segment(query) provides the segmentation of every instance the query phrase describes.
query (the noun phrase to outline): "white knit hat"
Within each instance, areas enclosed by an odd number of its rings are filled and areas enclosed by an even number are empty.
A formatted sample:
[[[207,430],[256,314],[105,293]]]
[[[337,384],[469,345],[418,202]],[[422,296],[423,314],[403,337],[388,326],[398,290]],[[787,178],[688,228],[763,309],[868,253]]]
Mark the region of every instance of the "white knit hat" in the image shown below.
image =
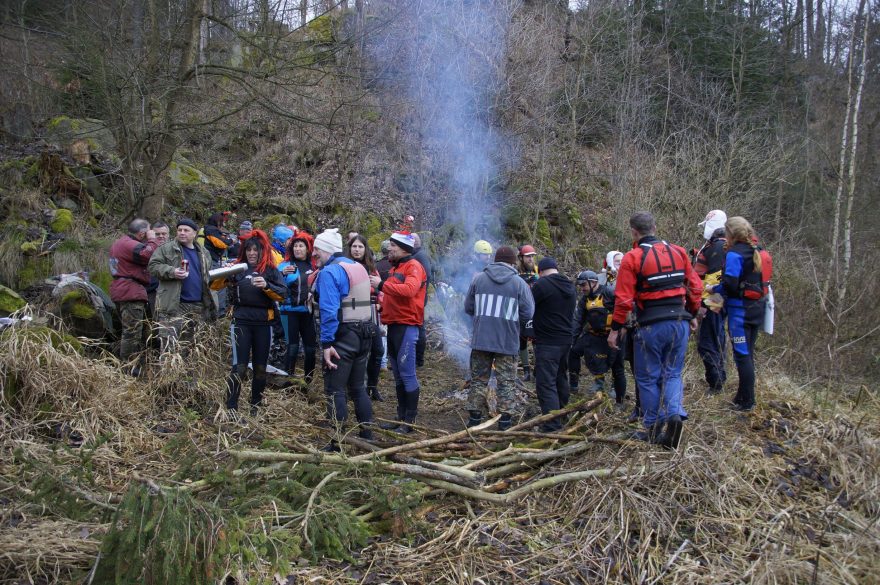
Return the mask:
[[[701,222],[697,225],[703,226],[704,229],[703,233],[704,239],[709,240],[717,229],[724,227],[727,220],[727,216],[725,212],[721,210],[711,210],[706,216],[703,222]]]
[[[342,238],[337,227],[325,230],[314,239],[314,248],[331,253],[338,253],[342,252]]]

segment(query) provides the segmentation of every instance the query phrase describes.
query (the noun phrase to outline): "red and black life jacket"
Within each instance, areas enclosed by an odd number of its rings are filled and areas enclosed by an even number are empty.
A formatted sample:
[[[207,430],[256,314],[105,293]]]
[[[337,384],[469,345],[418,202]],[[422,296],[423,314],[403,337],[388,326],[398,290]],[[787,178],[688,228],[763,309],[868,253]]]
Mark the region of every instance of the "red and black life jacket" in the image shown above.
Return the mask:
[[[773,272],[772,261],[772,257],[768,251],[760,247],[758,251],[761,258],[761,271],[755,270],[752,255],[748,255],[744,256],[743,265],[743,272],[739,284],[740,293],[742,298],[750,300],[759,300],[768,294]]]
[[[659,240],[651,242],[639,243],[643,253],[637,278],[636,289],[637,294],[642,293],[666,291],[676,289],[681,289],[681,294],[685,295],[685,269],[688,261],[686,257],[677,253],[666,241]]]

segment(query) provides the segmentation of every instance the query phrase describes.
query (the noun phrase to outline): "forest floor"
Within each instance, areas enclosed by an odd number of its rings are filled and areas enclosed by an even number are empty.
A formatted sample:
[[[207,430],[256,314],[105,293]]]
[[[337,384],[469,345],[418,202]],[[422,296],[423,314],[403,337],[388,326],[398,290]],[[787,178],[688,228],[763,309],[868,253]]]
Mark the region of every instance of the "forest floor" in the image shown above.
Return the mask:
[[[808,393],[783,375],[761,371],[758,409],[748,415],[727,408],[732,394],[704,395],[699,360],[691,352],[686,367],[685,402],[690,414],[681,447],[675,452],[623,439],[634,428],[609,400],[584,415],[588,422],[577,441],[515,438],[502,445],[475,441],[476,451],[505,448],[537,453],[567,445],[580,450],[508,481],[510,489],[564,473],[605,470],[596,477],[555,485],[502,504],[424,488],[410,478],[357,467],[338,467],[335,481],[326,463],[243,468],[247,479],[232,470],[236,451],[312,454],[334,436],[326,424],[320,378],[308,389],[274,385],[267,391],[265,411],[241,424],[228,422],[222,412],[226,349],[208,339],[189,360],[172,362],[146,379],[133,380],[107,355],[85,357],[26,329],[5,333],[0,348],[0,377],[4,382],[0,427],[0,583],[96,582],[138,567],[120,582],[165,581],[150,542],[163,542],[165,561],[176,546],[202,552],[214,561],[201,568],[200,580],[178,569],[180,582],[232,583],[596,583],[867,583],[874,578],[880,553],[880,421],[877,396],[866,391],[853,403]],[[464,377],[457,365],[433,347],[419,373],[423,390],[418,425],[453,433],[465,428]],[[188,507],[187,525],[198,526],[199,514],[210,514],[214,540],[174,541],[182,532],[155,532],[155,540],[134,545],[106,536],[146,522],[151,500],[172,493]],[[391,372],[384,371],[380,387],[386,401],[374,403],[376,416],[393,419],[395,407]],[[225,545],[237,525],[245,535],[234,547]],[[524,384],[519,394],[534,405],[534,385]],[[154,520],[160,523],[176,509],[168,502]],[[380,448],[397,443],[391,433],[379,436]],[[345,442],[347,458],[362,452]],[[137,516],[119,515],[136,502]],[[139,484],[150,488],[137,497],[131,496]],[[427,430],[415,439],[444,436]]]

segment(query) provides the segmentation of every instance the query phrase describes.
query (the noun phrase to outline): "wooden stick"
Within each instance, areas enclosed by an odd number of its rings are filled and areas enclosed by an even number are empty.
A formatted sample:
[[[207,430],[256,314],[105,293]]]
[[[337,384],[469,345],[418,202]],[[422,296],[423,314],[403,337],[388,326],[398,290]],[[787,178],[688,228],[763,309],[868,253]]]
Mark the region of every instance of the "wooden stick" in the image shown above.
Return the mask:
[[[391,454],[451,443],[460,439],[477,434],[492,426],[500,419],[499,415],[477,426],[465,429],[453,434],[396,446],[384,449],[372,453],[356,456],[349,459],[352,461],[360,461],[374,459],[381,456],[383,457]]]
[[[579,402],[567,407],[523,422],[510,428],[506,432],[522,430],[555,419],[573,412],[587,412],[595,409],[604,402],[604,396],[600,393],[595,399],[589,402]]]
[[[428,485],[445,490],[452,493],[473,499],[481,500],[499,504],[508,504],[516,501],[536,491],[564,483],[593,478],[603,478],[615,475],[624,475],[629,473],[629,467],[619,467],[567,473],[547,477],[521,487],[505,494],[490,493],[485,490],[468,488],[460,485],[434,480],[423,480]]]

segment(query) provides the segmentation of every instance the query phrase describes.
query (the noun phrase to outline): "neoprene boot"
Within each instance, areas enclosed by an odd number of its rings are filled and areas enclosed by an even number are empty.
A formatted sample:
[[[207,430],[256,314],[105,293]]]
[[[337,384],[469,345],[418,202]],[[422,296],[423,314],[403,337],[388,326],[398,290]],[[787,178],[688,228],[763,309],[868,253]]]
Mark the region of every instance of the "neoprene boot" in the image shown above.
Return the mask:
[[[469,413],[470,417],[467,424],[467,429],[478,425],[482,422],[482,412],[477,410],[470,410]]]
[[[405,392],[406,404],[403,420],[403,424],[399,425],[394,431],[403,434],[410,434],[413,430],[412,425],[417,417],[420,389],[418,388],[411,392]]]
[[[498,423],[497,429],[500,431],[505,431],[509,429],[512,425],[512,417],[510,413],[502,413]]]

